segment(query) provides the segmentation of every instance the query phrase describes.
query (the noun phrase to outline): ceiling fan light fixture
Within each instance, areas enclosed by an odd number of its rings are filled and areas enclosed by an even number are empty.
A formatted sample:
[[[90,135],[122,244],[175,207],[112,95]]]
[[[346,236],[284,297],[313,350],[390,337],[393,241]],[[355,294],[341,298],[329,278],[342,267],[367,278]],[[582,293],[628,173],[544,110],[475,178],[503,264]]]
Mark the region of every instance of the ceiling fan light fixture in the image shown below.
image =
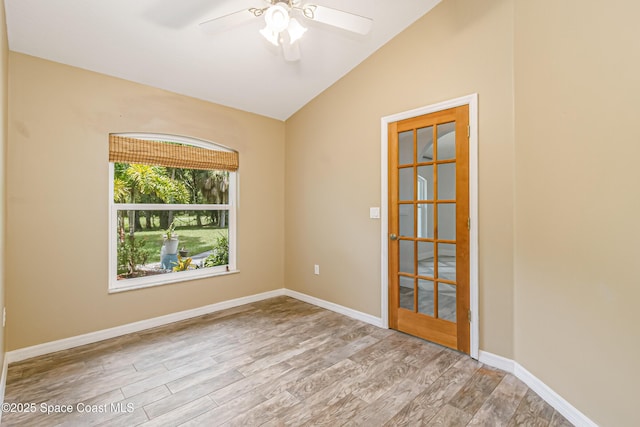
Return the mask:
[[[276,47],[282,47],[284,56],[287,61],[297,61],[300,57],[298,41],[303,37],[307,30],[298,20],[309,20],[361,35],[367,35],[371,30],[373,19],[329,7],[312,4],[302,4],[304,0],[264,0],[268,5],[262,8],[253,7],[239,11],[203,22],[200,26],[204,32],[213,34],[241,23],[246,22],[251,18],[264,16],[265,27],[258,31],[265,39]]]
[[[307,30],[307,29],[298,22],[295,18],[291,18],[288,26],[287,31],[289,35],[290,43],[294,43],[302,37]]]
[[[269,7],[265,14],[265,21],[268,29],[273,32],[278,33],[285,30],[289,25],[290,20],[289,13],[288,9],[280,3]]]
[[[267,25],[264,29],[260,30],[260,34],[268,41],[274,45],[279,47],[279,32],[275,32],[271,30]]]

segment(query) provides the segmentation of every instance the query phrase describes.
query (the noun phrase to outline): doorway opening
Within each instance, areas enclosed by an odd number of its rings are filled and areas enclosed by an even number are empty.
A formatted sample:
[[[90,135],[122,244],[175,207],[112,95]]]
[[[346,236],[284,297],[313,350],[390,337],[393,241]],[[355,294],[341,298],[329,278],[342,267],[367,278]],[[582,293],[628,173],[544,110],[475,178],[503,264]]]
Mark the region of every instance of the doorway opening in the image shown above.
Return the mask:
[[[452,320],[455,315],[448,307],[455,284],[447,275],[456,256],[446,251],[452,248],[451,243],[439,242],[438,237],[414,232],[413,237],[391,235],[390,224],[395,224],[395,231],[399,233],[398,226],[403,214],[408,215],[405,219],[425,232],[437,221],[439,204],[442,214],[453,205],[442,192],[441,200],[433,199],[428,194],[430,186],[437,183],[428,183],[437,179],[437,172],[431,170],[439,168],[445,173],[445,167],[452,169],[447,151],[446,135],[456,132],[447,131],[447,120],[440,124],[441,142],[441,159],[434,159],[434,144],[428,142],[418,143],[419,138],[428,141],[417,132],[431,132],[438,139],[438,130],[434,128],[417,127],[410,132],[395,134],[400,138],[411,138],[412,160],[394,161],[398,170],[394,172],[396,177],[391,184],[396,192],[393,202],[397,218],[391,218],[390,211],[390,161],[389,150],[391,142],[389,128],[392,123],[404,121],[407,131],[411,126],[411,119],[464,106],[468,109],[468,126],[464,136],[468,138],[468,215],[465,219],[468,230],[468,313],[457,313],[459,320],[469,321],[469,343],[467,352],[477,360],[479,351],[478,294],[478,115],[477,93],[381,118],[381,201],[381,235],[382,259],[381,302],[382,323],[384,327],[397,326],[397,318],[390,318],[389,313],[390,298],[389,261],[398,262],[401,242],[405,255],[410,248],[415,272],[402,267],[395,286],[404,293],[404,298],[397,292],[391,304],[397,304],[403,314],[420,313],[420,307],[428,312],[428,299],[419,300],[420,289],[426,295],[431,288],[432,300],[436,306],[440,294],[442,309],[440,316],[432,311],[432,316],[448,327],[447,320]],[[429,287],[430,283],[426,279],[427,270],[418,271],[420,261],[427,261],[438,251],[437,247],[441,248],[440,257],[435,265],[440,266],[440,276],[434,279],[436,286]],[[411,189],[412,197],[407,196],[398,204],[398,181],[402,180],[401,173],[414,178],[415,188]],[[401,297],[407,307],[401,307]],[[441,223],[442,234],[447,231]],[[461,133],[463,129],[457,129],[457,133]],[[443,235],[445,240],[452,238]],[[394,238],[399,240],[391,244]],[[394,156],[402,155],[395,152]]]

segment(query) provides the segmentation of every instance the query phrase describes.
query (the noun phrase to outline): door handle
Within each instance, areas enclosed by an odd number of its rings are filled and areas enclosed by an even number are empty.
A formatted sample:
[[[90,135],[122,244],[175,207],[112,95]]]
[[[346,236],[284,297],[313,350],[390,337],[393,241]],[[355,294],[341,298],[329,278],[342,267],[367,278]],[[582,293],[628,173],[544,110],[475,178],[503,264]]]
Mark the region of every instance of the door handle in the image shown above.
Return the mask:
[[[396,234],[392,233],[391,235],[390,233],[390,239],[393,241],[398,240],[398,236]]]

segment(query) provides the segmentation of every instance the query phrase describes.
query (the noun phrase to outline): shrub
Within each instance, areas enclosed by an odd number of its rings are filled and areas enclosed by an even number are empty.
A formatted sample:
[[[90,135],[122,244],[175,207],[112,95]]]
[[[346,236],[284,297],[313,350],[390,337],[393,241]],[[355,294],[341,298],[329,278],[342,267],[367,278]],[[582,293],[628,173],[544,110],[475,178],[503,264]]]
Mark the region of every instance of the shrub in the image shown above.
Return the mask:
[[[204,262],[204,267],[210,267],[222,265],[227,265],[229,261],[229,246],[228,237],[221,235],[216,238],[213,249],[212,254],[207,257]]]
[[[122,236],[117,252],[118,266],[117,265],[118,274],[124,274],[131,275],[136,272],[137,266],[145,264],[149,256],[149,251],[144,248],[147,240],[138,240],[132,235]]]

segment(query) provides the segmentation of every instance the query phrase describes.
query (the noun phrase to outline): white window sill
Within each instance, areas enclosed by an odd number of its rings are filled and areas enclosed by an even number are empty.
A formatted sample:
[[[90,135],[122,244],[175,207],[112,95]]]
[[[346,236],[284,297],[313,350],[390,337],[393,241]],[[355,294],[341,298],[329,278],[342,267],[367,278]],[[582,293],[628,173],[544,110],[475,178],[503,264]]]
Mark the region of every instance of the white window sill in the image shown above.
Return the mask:
[[[108,293],[110,294],[166,285],[205,278],[230,275],[239,273],[241,271],[237,270],[220,270],[209,272],[196,270],[192,271],[170,273],[154,276],[121,280],[111,280]]]

